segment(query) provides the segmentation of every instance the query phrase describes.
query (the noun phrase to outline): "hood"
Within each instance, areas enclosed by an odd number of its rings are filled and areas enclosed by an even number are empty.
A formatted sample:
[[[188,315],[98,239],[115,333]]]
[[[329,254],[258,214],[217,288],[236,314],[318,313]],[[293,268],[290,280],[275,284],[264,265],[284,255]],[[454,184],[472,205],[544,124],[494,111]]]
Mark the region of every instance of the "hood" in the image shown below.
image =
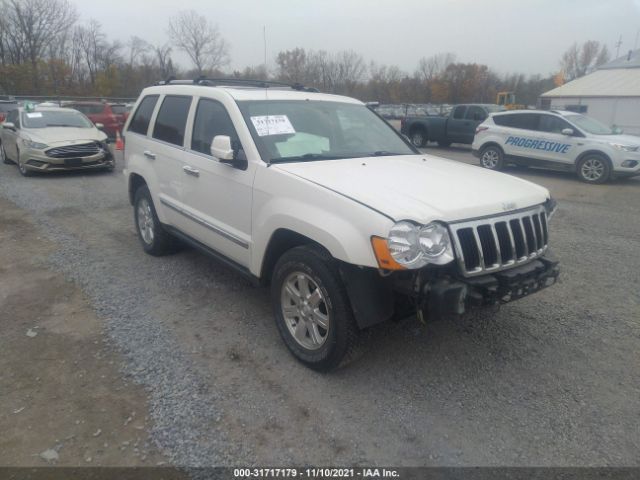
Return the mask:
[[[611,135],[599,136],[599,140],[608,143],[617,143],[627,145],[640,146],[640,137],[638,136],[623,134],[618,135]]]
[[[424,224],[437,220],[448,222],[498,214],[543,203],[549,196],[548,190],[540,186],[513,176],[429,155],[412,155],[276,164],[271,167],[287,172],[334,191],[378,211],[395,220],[411,220]]]
[[[66,145],[71,142],[82,143],[97,141],[106,141],[107,138],[105,134],[96,128],[82,128],[60,127],[50,127],[39,129],[28,129],[26,132],[31,140],[49,145],[50,146]]]

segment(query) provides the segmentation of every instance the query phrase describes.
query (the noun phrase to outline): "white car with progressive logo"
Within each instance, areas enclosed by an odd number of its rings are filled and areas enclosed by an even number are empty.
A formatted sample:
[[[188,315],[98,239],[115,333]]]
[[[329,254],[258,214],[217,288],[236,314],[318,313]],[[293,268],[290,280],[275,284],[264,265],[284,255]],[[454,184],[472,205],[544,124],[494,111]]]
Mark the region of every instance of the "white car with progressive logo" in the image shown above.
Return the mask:
[[[170,81],[144,90],[125,128],[125,174],[141,246],[150,255],[162,255],[175,251],[177,238],[213,256],[259,285],[269,285],[277,327],[289,350],[302,362],[317,370],[331,370],[353,356],[359,331],[393,318],[400,319],[412,314],[431,319],[461,313],[474,306],[493,305],[518,299],[554,284],[560,270],[549,250],[549,222],[556,205],[545,188],[520,179],[422,153],[360,101],[270,82],[200,79],[193,81]]]
[[[493,170],[499,170],[507,164],[514,164],[558,169],[575,172],[582,181],[593,184],[605,183],[612,178],[640,175],[640,136],[623,135],[592,118],[577,113],[564,111],[533,111],[523,110],[493,114],[477,128],[472,148],[475,155],[479,157],[481,166]]]

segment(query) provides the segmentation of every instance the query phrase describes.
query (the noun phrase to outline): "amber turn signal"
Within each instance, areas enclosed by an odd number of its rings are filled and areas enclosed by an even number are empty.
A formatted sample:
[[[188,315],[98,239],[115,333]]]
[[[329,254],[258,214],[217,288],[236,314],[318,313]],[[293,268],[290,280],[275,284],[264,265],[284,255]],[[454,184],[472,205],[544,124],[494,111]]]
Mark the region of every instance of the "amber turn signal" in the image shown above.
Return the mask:
[[[394,260],[389,251],[387,241],[385,238],[378,237],[376,236],[372,236],[371,239],[372,246],[379,266],[381,269],[390,270],[404,270],[404,267]]]

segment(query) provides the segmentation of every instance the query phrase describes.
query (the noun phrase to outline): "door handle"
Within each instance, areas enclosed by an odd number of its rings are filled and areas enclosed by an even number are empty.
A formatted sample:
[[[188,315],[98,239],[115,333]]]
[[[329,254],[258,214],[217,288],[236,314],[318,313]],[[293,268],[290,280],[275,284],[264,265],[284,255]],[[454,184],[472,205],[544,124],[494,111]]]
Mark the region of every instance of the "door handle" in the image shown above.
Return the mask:
[[[143,152],[144,156],[148,158],[149,159],[154,160],[156,159],[156,155],[148,150]]]
[[[186,166],[183,166],[183,171],[187,174],[195,177],[199,177],[200,174],[198,170],[188,165],[184,165]]]

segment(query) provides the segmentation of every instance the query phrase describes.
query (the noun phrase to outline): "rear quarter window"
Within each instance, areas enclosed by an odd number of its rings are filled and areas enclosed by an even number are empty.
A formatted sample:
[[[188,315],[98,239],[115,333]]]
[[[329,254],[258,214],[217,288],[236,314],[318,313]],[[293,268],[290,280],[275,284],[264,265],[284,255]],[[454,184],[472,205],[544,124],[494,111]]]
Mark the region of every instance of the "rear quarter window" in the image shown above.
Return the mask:
[[[530,113],[518,113],[516,114],[498,115],[494,115],[493,119],[495,124],[502,126],[527,130],[538,130],[538,119],[539,115]]]
[[[138,107],[129,126],[128,131],[146,135],[148,130],[149,124],[158,99],[158,95],[149,95],[144,98]]]

